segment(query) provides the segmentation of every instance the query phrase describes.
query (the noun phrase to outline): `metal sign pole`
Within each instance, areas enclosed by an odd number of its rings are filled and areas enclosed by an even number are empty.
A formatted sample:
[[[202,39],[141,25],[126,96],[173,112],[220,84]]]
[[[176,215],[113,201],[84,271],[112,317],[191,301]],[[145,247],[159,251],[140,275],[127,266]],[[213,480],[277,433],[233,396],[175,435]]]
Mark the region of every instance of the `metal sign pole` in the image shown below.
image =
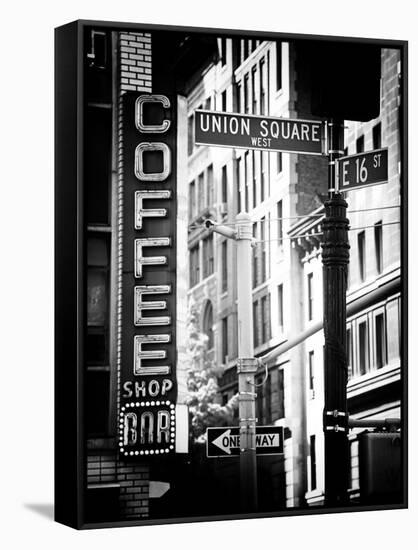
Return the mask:
[[[240,448],[240,481],[242,506],[244,512],[255,512],[257,508],[257,481],[256,452],[255,381],[255,375],[258,364],[254,357],[253,340],[253,325],[251,259],[252,225],[250,216],[246,213],[239,213],[236,218],[237,262],[237,291],[238,341],[238,361],[237,365],[239,398]]]
[[[322,246],[324,305],[324,334],[325,338],[324,361],[324,414],[323,418],[325,449],[325,506],[345,505],[348,501],[349,450],[348,443],[347,376],[346,339],[346,297],[349,256],[347,204],[338,188],[338,158],[343,155],[343,146],[344,130],[343,121],[331,121],[328,125],[329,169],[329,197],[325,204],[325,218],[323,222],[323,241]]]

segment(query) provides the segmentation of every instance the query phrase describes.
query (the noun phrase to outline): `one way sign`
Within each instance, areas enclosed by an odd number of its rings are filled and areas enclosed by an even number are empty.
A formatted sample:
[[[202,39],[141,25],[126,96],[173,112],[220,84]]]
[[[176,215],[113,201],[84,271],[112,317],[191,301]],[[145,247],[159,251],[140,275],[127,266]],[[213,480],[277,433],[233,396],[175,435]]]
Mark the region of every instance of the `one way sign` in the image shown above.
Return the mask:
[[[207,429],[207,457],[211,458],[220,457],[226,457],[239,456],[240,452],[240,440],[239,427],[227,427],[219,428],[213,427]],[[256,455],[271,455],[283,453],[283,428],[279,426],[256,426]]]

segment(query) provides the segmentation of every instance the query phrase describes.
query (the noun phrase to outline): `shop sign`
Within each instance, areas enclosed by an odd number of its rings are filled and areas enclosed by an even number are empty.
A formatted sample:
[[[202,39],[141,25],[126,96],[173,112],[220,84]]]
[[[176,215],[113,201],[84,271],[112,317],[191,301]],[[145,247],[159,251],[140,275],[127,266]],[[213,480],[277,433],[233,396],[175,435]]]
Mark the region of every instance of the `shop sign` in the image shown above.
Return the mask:
[[[176,224],[174,198],[176,194],[176,111],[175,98],[157,94],[128,93],[123,96],[121,121],[122,143],[119,184],[123,186],[119,205],[121,214],[119,222],[120,272],[121,281],[119,310],[120,322],[118,345],[119,361],[119,452],[126,457],[139,457],[175,453],[176,369],[175,298],[176,294],[175,257]]]

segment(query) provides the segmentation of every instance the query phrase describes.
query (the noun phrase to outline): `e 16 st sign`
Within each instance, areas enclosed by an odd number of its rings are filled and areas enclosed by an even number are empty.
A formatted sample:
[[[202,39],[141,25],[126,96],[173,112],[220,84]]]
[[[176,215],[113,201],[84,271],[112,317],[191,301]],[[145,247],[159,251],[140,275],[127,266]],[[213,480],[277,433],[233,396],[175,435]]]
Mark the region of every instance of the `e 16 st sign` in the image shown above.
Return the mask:
[[[388,149],[386,148],[355,155],[338,158],[339,190],[343,191],[360,188],[381,183],[386,183],[388,180]]]
[[[230,113],[195,110],[195,142],[199,145],[212,145],[225,147],[303,153],[317,155],[324,155],[325,126],[324,122],[298,119],[288,119]]]

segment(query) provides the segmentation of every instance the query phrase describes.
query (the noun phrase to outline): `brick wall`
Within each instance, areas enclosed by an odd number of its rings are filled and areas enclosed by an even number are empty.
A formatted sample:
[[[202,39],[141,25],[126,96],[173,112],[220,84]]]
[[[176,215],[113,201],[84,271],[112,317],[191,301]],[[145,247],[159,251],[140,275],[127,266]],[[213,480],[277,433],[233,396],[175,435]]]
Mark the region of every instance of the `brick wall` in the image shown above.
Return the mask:
[[[149,464],[139,462],[127,462],[120,460],[117,452],[113,451],[97,450],[88,456],[87,475],[88,486],[92,489],[99,487],[105,491],[106,487],[119,488],[119,519],[137,519],[149,517]],[[119,80],[119,99],[126,91],[139,91],[152,92],[152,84],[151,33],[124,32],[119,34],[118,76]],[[120,210],[123,206],[123,176],[120,172],[118,186],[118,204]],[[120,158],[121,134],[121,117],[119,111],[118,122],[118,148],[115,155]],[[122,229],[120,226],[121,216],[121,210],[118,216],[118,246],[121,247]],[[120,303],[117,310],[119,318],[121,310]],[[120,325],[118,321],[118,339],[120,336]],[[117,407],[119,407],[119,392],[117,398]]]
[[[120,515],[121,519],[135,519],[148,517],[149,507],[149,469],[147,464],[130,463],[126,463],[119,461],[117,456],[114,452],[110,453],[105,453],[102,452],[88,456],[88,465],[87,470],[89,486],[100,485],[105,489],[106,484],[112,485],[116,484],[119,485],[119,491]]]
[[[151,33],[137,33],[130,32],[126,33],[120,33],[119,38],[121,67],[120,72],[120,89],[122,93],[125,91],[144,91],[151,92],[152,81],[151,38]]]

